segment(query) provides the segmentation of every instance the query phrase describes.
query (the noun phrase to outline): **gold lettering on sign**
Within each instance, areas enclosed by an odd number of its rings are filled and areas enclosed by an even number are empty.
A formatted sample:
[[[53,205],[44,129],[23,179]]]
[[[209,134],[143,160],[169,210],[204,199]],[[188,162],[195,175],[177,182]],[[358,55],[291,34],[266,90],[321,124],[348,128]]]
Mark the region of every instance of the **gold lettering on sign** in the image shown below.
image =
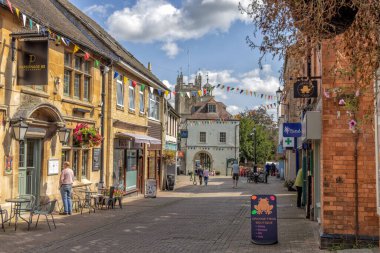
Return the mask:
[[[31,54],[29,56],[29,64],[31,64],[35,62],[36,60],[36,56]]]

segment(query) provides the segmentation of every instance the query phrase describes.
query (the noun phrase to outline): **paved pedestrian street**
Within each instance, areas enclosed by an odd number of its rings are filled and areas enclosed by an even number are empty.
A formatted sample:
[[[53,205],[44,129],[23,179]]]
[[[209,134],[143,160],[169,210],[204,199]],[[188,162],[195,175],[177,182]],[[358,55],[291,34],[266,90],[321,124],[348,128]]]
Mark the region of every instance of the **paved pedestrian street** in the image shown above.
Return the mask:
[[[21,224],[16,232],[8,227],[5,233],[0,231],[0,252],[258,252],[262,253],[269,252],[325,252],[318,249],[318,229],[317,223],[304,219],[304,211],[295,207],[295,194],[286,190],[279,179],[273,177],[269,177],[269,184],[246,183],[245,179],[241,179],[237,189],[232,189],[232,180],[228,177],[211,177],[208,187],[191,184],[188,177],[183,176],[178,179],[177,186],[174,192],[159,192],[158,197],[154,199],[145,199],[141,197],[132,197],[125,199],[123,209],[107,210],[100,210],[95,213],[76,214],[72,216],[56,216],[57,229],[49,232],[46,222],[41,222],[35,230],[34,225],[28,233],[25,224]],[[277,194],[278,205],[279,243],[275,245],[264,246],[252,244],[250,240],[250,194],[266,194]]]

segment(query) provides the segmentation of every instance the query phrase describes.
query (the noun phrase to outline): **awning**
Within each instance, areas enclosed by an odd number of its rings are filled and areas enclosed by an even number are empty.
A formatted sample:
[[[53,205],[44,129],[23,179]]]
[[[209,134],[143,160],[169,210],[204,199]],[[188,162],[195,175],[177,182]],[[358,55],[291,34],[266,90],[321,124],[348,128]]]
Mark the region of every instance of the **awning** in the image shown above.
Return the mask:
[[[119,132],[118,135],[127,137],[132,138],[135,142],[136,143],[154,144],[161,144],[161,140],[155,138],[147,135],[134,134],[130,133],[123,133]]]

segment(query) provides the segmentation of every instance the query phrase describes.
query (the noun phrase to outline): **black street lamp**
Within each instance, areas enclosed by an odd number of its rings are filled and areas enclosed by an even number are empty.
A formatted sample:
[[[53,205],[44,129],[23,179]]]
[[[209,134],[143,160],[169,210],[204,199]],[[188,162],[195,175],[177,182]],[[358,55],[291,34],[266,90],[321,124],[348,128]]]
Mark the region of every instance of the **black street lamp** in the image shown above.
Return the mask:
[[[13,125],[12,123],[12,125],[14,136],[15,139],[19,141],[24,141],[26,133],[28,129],[28,125],[22,121],[20,121],[20,122]]]
[[[256,133],[256,129],[254,126],[253,131],[251,134],[251,137],[253,134],[254,140],[254,172],[256,172],[257,168],[257,142]]]
[[[62,144],[66,144],[68,141],[70,134],[70,129],[66,128],[62,128],[58,130],[58,133],[59,139]]]

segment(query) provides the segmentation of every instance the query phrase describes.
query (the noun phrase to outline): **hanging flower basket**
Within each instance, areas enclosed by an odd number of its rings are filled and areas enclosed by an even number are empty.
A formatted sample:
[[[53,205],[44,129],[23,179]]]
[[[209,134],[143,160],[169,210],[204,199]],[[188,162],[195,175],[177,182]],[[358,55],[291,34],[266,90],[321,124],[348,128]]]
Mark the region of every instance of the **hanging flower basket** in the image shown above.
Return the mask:
[[[86,124],[78,124],[74,130],[74,134],[73,135],[75,144],[84,148],[92,147],[101,145],[103,138],[93,126],[91,126],[91,127]]]
[[[175,164],[176,160],[176,151],[170,150],[164,150],[163,153],[163,158],[164,162],[168,164],[169,165]]]

